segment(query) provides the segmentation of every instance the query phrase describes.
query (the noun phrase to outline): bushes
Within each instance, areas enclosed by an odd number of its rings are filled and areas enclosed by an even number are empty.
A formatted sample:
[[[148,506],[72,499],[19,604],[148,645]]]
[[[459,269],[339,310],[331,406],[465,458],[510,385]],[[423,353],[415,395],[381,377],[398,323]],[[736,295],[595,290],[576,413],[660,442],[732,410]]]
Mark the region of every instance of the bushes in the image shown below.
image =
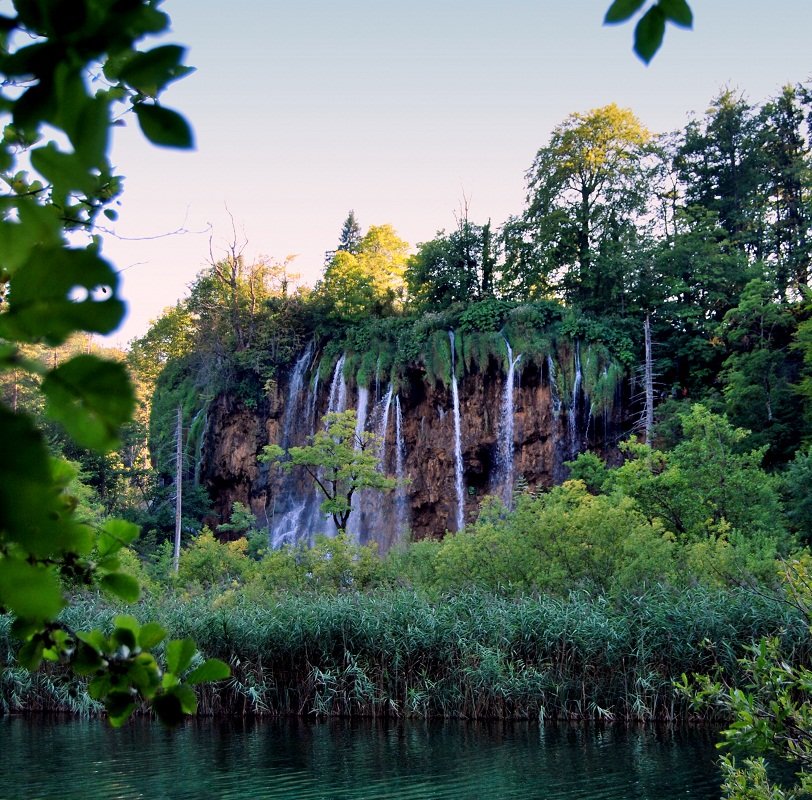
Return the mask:
[[[505,513],[497,500],[485,505],[479,520],[467,531],[446,537],[437,553],[435,583],[444,589],[465,585],[497,590],[524,591],[535,590],[562,595],[579,586],[601,591],[635,588],[671,577],[675,574],[674,542],[658,525],[649,523],[628,497],[590,495],[582,481],[570,481],[540,496],[523,495],[518,497],[515,512]]]

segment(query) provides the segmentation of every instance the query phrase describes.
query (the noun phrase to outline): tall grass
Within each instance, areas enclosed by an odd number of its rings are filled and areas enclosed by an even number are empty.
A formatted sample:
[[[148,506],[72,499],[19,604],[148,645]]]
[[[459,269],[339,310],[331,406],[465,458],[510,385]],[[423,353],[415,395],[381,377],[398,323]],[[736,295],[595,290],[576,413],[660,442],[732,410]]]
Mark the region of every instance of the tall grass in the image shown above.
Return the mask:
[[[611,600],[579,593],[562,600],[546,596],[514,598],[471,592],[430,600],[412,591],[392,590],[369,594],[283,596],[261,603],[239,596],[214,604],[202,599],[165,599],[153,607],[141,606],[137,614],[160,620],[176,636],[193,636],[207,656],[222,657],[232,665],[232,679],[200,690],[200,712],[214,714],[291,714],[543,719],[688,720],[693,713],[673,685],[682,673],[720,671],[729,682],[738,679],[737,659],[748,645],[764,635],[781,635],[793,660],[807,663],[812,650],[803,620],[789,607],[742,590],[693,589],[680,592],[660,588]],[[15,669],[7,656],[0,696],[2,710],[33,708],[89,711],[80,685],[58,681],[58,674],[15,680]],[[114,612],[87,600],[73,606],[66,621],[72,626],[105,625]],[[10,653],[7,626],[0,628],[0,652]]]

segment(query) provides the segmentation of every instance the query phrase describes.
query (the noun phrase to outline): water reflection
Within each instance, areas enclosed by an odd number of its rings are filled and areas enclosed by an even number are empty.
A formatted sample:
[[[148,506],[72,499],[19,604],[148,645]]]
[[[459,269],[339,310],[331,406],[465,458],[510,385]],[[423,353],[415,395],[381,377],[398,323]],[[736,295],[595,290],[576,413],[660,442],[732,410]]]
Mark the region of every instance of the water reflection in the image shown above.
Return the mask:
[[[64,721],[0,718],[0,798],[160,799],[211,798],[326,800],[464,800],[468,798],[562,800],[718,798],[719,777],[714,767],[713,735],[696,732],[568,726],[540,726],[529,723],[408,722],[199,720],[170,733],[143,720],[116,732],[98,721]]]

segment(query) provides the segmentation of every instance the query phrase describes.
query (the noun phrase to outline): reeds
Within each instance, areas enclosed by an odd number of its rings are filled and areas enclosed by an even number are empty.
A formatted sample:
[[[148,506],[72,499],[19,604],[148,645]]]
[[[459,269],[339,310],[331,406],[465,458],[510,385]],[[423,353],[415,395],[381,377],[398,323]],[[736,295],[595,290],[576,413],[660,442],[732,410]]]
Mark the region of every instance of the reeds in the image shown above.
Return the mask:
[[[688,720],[693,712],[673,687],[681,673],[720,671],[727,680],[735,682],[742,648],[764,635],[781,635],[792,661],[808,662],[812,649],[803,620],[787,605],[740,590],[711,590],[698,587],[682,592],[662,588],[613,600],[578,592],[563,600],[545,596],[510,598],[474,592],[442,597],[438,602],[406,590],[329,597],[308,595],[280,597],[261,604],[237,596],[230,605],[214,608],[206,600],[165,599],[153,607],[141,607],[140,615],[160,620],[175,636],[193,636],[206,655],[225,659],[232,665],[232,679],[200,689],[201,714],[290,714],[540,719]],[[73,685],[60,694],[57,676],[13,678],[18,673],[9,665],[0,684],[2,709],[47,707],[82,712],[81,688]],[[99,625],[103,614],[88,600],[71,608],[71,625]]]

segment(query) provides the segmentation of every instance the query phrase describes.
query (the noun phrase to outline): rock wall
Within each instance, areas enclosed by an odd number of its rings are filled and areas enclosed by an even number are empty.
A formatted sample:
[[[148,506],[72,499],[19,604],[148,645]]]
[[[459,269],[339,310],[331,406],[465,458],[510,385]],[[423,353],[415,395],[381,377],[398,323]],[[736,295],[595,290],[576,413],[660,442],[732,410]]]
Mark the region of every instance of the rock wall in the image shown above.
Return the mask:
[[[209,426],[202,450],[201,479],[213,498],[216,512],[224,522],[236,500],[248,504],[275,544],[308,538],[319,532],[331,533],[332,525],[318,512],[319,499],[308,476],[291,474],[258,463],[257,457],[266,443],[304,444],[332,402],[343,394],[345,407],[356,408],[359,391],[337,370],[331,383],[313,381],[319,354],[304,354],[297,367],[303,376],[294,387],[295,371],[276,386],[251,411],[228,396],[220,396],[209,410]],[[440,536],[456,529],[455,438],[451,389],[437,382],[429,383],[419,365],[401,376],[398,396],[402,417],[401,455],[407,483],[403,489],[385,494],[362,494],[350,528],[361,541],[376,541],[384,551],[406,534],[398,528],[408,527],[415,539]],[[569,405],[560,398],[552,360],[538,364],[528,358],[516,375],[513,392],[513,484],[524,484],[532,489],[561,482],[567,476],[564,462],[588,447],[606,453],[618,427],[619,411],[592,415],[590,402],[578,378],[568,392]],[[498,479],[499,436],[504,433],[505,366],[492,358],[458,378],[465,522],[475,519],[481,498],[489,493],[511,496]],[[391,395],[386,407],[387,386],[378,385],[368,389],[367,428],[386,436],[382,460],[388,474],[395,474],[397,458],[396,417]]]

